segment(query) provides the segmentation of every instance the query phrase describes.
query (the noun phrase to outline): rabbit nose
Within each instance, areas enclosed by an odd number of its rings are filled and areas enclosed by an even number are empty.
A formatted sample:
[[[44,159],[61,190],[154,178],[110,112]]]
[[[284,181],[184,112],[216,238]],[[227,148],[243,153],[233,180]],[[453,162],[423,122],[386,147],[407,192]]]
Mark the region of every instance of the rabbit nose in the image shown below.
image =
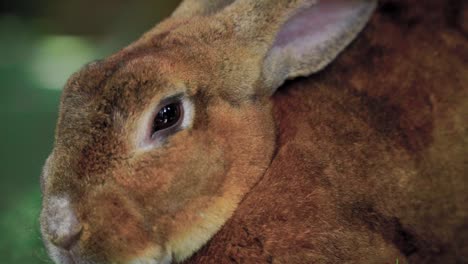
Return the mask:
[[[65,198],[50,198],[44,221],[45,225],[45,230],[50,242],[56,246],[66,250],[68,250],[79,241],[83,229],[81,224],[71,207],[69,200]]]
[[[54,245],[63,249],[68,250],[79,241],[82,231],[82,226],[80,225],[73,225],[75,226],[70,226],[69,229],[59,232],[52,234],[51,241]]]

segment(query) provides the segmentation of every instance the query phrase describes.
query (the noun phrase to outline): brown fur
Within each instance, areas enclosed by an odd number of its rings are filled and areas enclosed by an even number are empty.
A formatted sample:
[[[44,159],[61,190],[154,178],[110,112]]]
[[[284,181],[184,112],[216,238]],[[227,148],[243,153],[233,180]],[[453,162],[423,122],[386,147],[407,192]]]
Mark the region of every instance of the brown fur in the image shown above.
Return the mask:
[[[63,92],[54,150],[49,161],[49,173],[44,178],[44,203],[42,215],[44,240],[53,240],[54,234],[46,225],[54,216],[48,208],[51,197],[69,195],[83,229],[77,251],[86,261],[103,262],[124,262],[143,255],[154,248],[163,253],[172,253],[176,259],[186,258],[202,245],[217,230],[232,213],[241,198],[262,175],[269,164],[273,153],[275,133],[269,98],[250,99],[255,91],[239,90],[255,82],[259,75],[249,74],[253,66],[238,70],[234,59],[249,56],[248,51],[232,43],[225,43],[226,32],[222,35],[213,34],[212,28],[205,27],[211,20],[201,18],[199,22],[185,28],[152,36],[150,48],[144,39],[105,60],[90,64],[71,78]],[[163,146],[142,152],[132,144],[136,136],[142,113],[151,111],[164,96],[171,95],[179,88],[193,102],[196,113],[192,128],[173,134]],[[212,48],[208,43],[229,48],[230,54]],[[225,71],[224,78],[219,78],[220,68]],[[201,240],[188,245],[183,243],[197,239]]]
[[[317,75],[287,83],[272,97],[268,97],[276,87],[270,87],[261,65],[278,28],[302,1],[242,1],[244,5],[224,8],[229,1],[221,1],[197,11],[201,16],[192,17],[195,11],[183,6],[169,19],[160,24],[133,44],[105,60],[90,64],[70,79],[63,94],[54,150],[48,162],[48,172],[44,177],[43,235],[47,245],[55,234],[46,227],[51,218],[50,199],[56,196],[68,195],[83,229],[74,253],[92,263],[122,263],[139,258],[158,258],[169,253],[181,261],[198,249],[221,228],[207,245],[186,263],[394,263],[397,258],[403,263],[454,263],[467,261],[468,221],[467,167],[468,63],[468,42],[462,1],[381,1],[377,12],[361,37],[333,65]],[[196,113],[191,127],[172,134],[162,146],[146,151],[139,150],[135,145],[143,114],[154,109],[160,100],[176,92],[182,93],[193,102]],[[249,21],[235,24],[260,10],[254,29]],[[193,7],[197,1],[187,1],[186,5]]]
[[[277,153],[269,170],[239,206],[234,215],[206,246],[186,263],[395,263],[398,257],[400,263],[464,263],[468,261],[468,158],[467,132],[468,100],[468,40],[460,22],[462,13],[468,12],[463,1],[388,1],[381,1],[377,12],[361,37],[330,67],[320,74],[288,83],[274,96],[275,116],[279,129]]]

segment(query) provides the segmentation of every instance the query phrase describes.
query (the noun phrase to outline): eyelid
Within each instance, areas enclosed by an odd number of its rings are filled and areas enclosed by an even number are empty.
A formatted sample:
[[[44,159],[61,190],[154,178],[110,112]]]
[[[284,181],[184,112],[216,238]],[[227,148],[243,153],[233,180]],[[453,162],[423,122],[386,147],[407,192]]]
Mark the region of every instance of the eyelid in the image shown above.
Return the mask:
[[[156,113],[158,113],[161,109],[163,107],[169,104],[174,103],[180,101],[181,103],[184,98],[184,95],[181,93],[177,93],[179,94],[172,95],[161,100],[156,108],[155,114]]]

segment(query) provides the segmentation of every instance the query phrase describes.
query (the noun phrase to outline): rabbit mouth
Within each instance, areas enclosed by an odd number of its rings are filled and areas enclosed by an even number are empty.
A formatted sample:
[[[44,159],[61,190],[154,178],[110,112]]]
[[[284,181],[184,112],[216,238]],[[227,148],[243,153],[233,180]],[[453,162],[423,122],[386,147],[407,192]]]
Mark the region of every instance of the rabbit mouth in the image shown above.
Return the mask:
[[[75,255],[74,252],[73,254],[74,249],[69,250],[71,251],[63,250],[62,250],[54,245],[48,241],[44,241],[47,250],[54,263],[67,264],[87,263],[92,264],[92,262],[79,260]]]

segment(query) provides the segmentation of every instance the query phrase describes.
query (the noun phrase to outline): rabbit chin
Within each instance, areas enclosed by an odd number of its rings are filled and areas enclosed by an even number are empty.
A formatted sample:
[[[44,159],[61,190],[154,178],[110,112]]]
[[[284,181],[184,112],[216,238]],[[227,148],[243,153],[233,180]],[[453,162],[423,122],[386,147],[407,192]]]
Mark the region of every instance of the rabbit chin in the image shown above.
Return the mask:
[[[97,261],[92,261],[87,259],[79,253],[79,250],[75,247],[71,248],[69,251],[63,250],[46,241],[45,244],[50,257],[52,258],[55,263],[60,264],[107,264],[105,263],[114,264],[168,264],[172,263],[172,258],[171,254],[161,255],[159,248],[151,248],[145,251],[144,255],[133,259],[125,261],[111,261],[107,262]]]

